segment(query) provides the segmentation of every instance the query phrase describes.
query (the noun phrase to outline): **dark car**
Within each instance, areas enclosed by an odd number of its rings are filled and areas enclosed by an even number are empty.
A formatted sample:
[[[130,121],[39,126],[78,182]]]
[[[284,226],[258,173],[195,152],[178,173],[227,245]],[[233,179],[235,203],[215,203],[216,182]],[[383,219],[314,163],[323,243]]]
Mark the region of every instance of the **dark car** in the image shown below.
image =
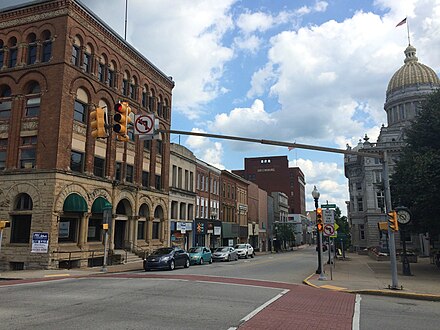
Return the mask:
[[[190,259],[189,254],[185,251],[179,248],[173,247],[166,247],[164,248],[160,248],[156,250],[144,260],[144,270],[146,271],[154,269],[167,269],[172,270],[176,267],[181,266],[188,268],[190,265]]]

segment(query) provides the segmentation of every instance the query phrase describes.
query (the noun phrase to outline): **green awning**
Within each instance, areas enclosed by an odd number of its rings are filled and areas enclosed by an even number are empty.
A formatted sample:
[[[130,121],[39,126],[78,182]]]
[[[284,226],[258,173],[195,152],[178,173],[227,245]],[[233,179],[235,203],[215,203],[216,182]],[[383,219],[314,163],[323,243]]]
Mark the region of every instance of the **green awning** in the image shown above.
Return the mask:
[[[103,213],[103,210],[107,208],[111,208],[111,203],[107,201],[104,197],[98,197],[94,202],[92,206],[92,213]]]
[[[80,213],[87,212],[87,204],[84,198],[78,194],[76,193],[72,193],[65,199],[63,207],[63,211],[66,212],[78,212]]]

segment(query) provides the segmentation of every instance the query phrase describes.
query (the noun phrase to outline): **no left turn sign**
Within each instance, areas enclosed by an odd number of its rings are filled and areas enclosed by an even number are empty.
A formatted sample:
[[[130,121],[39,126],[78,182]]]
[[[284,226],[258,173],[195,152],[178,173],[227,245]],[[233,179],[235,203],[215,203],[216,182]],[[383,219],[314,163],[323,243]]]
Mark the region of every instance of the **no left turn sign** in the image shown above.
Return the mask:
[[[335,231],[334,226],[333,224],[325,224],[324,227],[324,231],[323,231],[325,236],[333,236]]]
[[[135,134],[139,134],[144,135],[154,134],[154,124],[155,120],[154,115],[136,115],[135,118],[134,128],[135,130]]]

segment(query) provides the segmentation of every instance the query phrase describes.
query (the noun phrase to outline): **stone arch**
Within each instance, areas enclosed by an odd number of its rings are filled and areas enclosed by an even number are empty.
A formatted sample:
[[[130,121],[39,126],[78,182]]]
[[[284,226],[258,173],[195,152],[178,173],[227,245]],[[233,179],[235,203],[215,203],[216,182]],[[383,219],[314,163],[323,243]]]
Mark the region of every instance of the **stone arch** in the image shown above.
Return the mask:
[[[60,192],[57,196],[55,200],[54,207],[54,212],[62,213],[63,212],[63,208],[64,202],[68,195],[72,193],[76,193],[84,198],[87,202],[88,213],[89,211],[90,213],[92,202],[94,201],[91,202],[88,197],[87,189],[81,185],[74,183],[73,184],[69,184],[62,188]]]
[[[43,95],[46,90],[47,92],[47,77],[44,76],[41,72],[32,70],[27,72],[20,77],[17,82],[20,93],[20,94],[24,94],[27,92],[25,92],[27,85],[33,81],[37,82],[40,86],[41,95],[42,93]]]
[[[32,199],[33,204],[33,208],[34,210],[40,208],[41,198],[40,194],[40,190],[34,185],[29,183],[18,183],[9,188],[9,189],[5,194],[9,208],[9,211],[13,211],[13,206],[14,208],[13,202],[17,196],[21,193],[25,193],[29,195]]]
[[[137,210],[134,210],[135,200],[133,196],[129,191],[124,190],[122,191],[121,191],[117,199],[115,199],[115,201],[118,200],[118,203],[115,203],[116,205],[121,201],[125,199],[128,203],[129,204],[130,212],[126,209],[128,217],[129,216],[134,215],[133,213]],[[115,209],[116,211],[116,208]]]

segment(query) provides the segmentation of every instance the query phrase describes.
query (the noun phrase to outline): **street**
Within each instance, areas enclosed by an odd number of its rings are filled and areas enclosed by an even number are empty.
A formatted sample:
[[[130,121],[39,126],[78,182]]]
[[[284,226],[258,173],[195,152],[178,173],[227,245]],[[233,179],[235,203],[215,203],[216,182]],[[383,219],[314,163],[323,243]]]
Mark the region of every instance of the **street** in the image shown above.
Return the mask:
[[[276,254],[260,255],[252,259],[242,259],[232,262],[220,262],[171,271],[157,271],[151,272],[135,271],[123,273],[99,274],[40,282],[30,281],[25,283],[0,286],[0,329],[53,329],[57,328],[70,329],[279,329],[302,329],[309,327],[316,329],[376,329],[381,328],[436,329],[440,310],[438,302],[360,295],[359,313],[354,315],[356,295],[323,289],[317,289],[301,284],[302,280],[316,270],[316,251],[312,247],[295,251]]]

